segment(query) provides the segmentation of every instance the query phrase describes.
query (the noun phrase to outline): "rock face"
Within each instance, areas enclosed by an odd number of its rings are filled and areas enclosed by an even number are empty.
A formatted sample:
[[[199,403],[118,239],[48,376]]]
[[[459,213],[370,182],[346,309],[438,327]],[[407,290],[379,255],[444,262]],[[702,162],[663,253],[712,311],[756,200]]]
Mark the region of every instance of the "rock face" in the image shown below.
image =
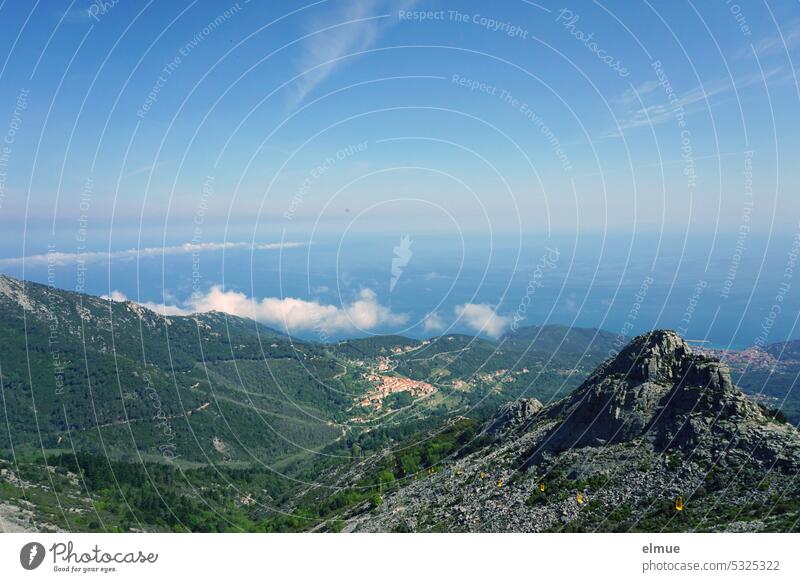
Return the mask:
[[[705,531],[782,530],[800,522],[800,507],[781,505],[784,515],[776,516],[772,509],[785,498],[797,499],[800,493],[796,477],[800,467],[800,434],[794,426],[774,420],[733,385],[727,366],[715,359],[695,353],[675,331],[655,331],[634,339],[620,354],[604,363],[571,395],[546,407],[536,400],[523,400],[503,406],[481,434],[492,441],[476,451],[452,460],[448,468],[386,496],[384,504],[369,514],[352,516],[345,529],[374,531],[443,529],[447,531],[541,531],[574,528],[596,531],[659,531],[668,529]],[[686,505],[676,523],[675,498],[679,494]],[[744,510],[749,511],[747,521],[736,521]],[[692,508],[707,508],[693,515]],[[575,502],[578,492],[584,501]],[[538,489],[546,481],[545,492]]]
[[[715,416],[723,414],[757,414],[757,408],[747,409],[745,397],[737,395],[726,366],[708,357],[692,354],[690,347],[673,331],[657,331],[634,339],[619,355],[599,367],[578,390],[552,409],[551,416],[564,418],[564,422],[549,436],[549,448],[571,448],[628,441],[647,434],[663,447],[691,445],[696,435],[686,421],[692,415]]]
[[[651,442],[656,451],[681,450],[704,454],[703,447],[725,444],[729,448],[750,443],[757,461],[773,462],[779,460],[783,443],[777,442],[775,436],[759,429],[770,422],[757,405],[748,400],[733,384],[727,366],[714,358],[693,354],[688,344],[674,331],[655,331],[635,339],[617,356],[599,367],[578,390],[548,411],[551,418],[564,418],[562,422],[548,434],[540,450],[552,452],[567,449],[627,442],[641,438]]]
[[[517,400],[503,405],[499,410],[492,421],[488,424],[485,433],[492,435],[499,435],[508,434],[515,430],[522,429],[534,419],[543,408],[542,402],[534,398],[526,398]]]

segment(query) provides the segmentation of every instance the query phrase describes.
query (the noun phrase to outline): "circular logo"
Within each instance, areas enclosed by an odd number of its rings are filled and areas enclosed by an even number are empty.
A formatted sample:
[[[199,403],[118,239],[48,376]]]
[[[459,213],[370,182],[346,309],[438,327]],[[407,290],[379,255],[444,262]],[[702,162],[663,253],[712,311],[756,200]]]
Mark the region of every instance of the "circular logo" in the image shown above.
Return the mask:
[[[40,566],[45,557],[45,549],[43,545],[37,542],[30,542],[23,546],[20,552],[20,562],[23,568],[27,570],[33,570]]]

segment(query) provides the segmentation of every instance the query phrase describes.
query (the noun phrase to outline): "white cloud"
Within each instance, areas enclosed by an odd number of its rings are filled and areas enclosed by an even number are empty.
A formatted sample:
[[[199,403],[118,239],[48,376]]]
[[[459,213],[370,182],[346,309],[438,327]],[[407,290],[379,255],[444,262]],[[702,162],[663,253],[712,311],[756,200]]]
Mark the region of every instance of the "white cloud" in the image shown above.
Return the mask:
[[[175,305],[169,305],[161,303],[149,302],[133,302],[161,315],[167,316],[180,315],[188,315],[192,312]],[[126,295],[116,289],[108,295],[103,295],[102,298],[117,302],[125,302],[129,301]]]
[[[494,307],[488,304],[480,304],[466,303],[455,307],[455,313],[461,319],[471,328],[476,331],[484,333],[492,337],[499,337],[511,321],[510,317],[502,316],[497,314]]]
[[[315,330],[329,333],[349,331],[370,330],[383,325],[398,325],[407,322],[407,315],[393,313],[389,308],[380,304],[374,291],[364,288],[351,303],[339,306],[296,298],[281,298],[267,297],[259,300],[251,298],[238,291],[224,290],[219,286],[214,286],[204,295],[192,298],[183,305],[169,305],[145,302],[139,304],[164,315],[180,315],[216,311],[257,320],[263,324],[293,332]],[[127,300],[124,294],[114,290],[107,298],[117,301]]]
[[[423,323],[423,328],[426,333],[432,333],[441,332],[445,327],[445,323],[441,316],[434,312],[427,315]]]
[[[28,267],[45,266],[68,266],[80,260],[87,264],[93,263],[126,260],[143,259],[168,255],[189,254],[214,251],[243,249],[254,250],[270,250],[303,247],[305,243],[294,242],[253,244],[242,242],[223,242],[221,243],[187,243],[175,246],[134,248],[120,251],[96,251],[80,253],[72,252],[53,252],[23,257],[0,259],[0,266],[20,266],[24,265]]]
[[[128,301],[127,296],[121,292],[117,290],[113,290],[110,295],[102,295],[101,298],[106,299],[117,302],[123,302]]]
[[[563,305],[564,310],[570,312],[577,312],[579,307],[577,298],[573,293],[571,295],[565,298]]]
[[[250,299],[242,293],[234,291],[225,291],[220,287],[213,287],[207,295],[194,302],[193,306],[195,311],[221,311],[255,319],[265,324],[285,328],[291,331],[310,330],[319,330],[327,332],[336,332],[356,330],[369,330],[385,324],[402,324],[407,320],[407,316],[392,313],[390,309],[380,304],[373,290],[363,289],[352,303],[338,306],[295,298],[275,298],[269,297],[259,300]]]

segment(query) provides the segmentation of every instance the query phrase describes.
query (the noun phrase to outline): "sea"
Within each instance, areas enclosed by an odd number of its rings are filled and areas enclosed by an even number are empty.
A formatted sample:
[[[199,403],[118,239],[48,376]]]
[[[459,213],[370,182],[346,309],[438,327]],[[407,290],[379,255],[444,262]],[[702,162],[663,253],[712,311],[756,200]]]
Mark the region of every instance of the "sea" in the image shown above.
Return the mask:
[[[456,236],[431,235],[428,228],[403,232],[327,233],[298,229],[294,232],[224,228],[198,230],[189,224],[182,228],[134,228],[109,231],[70,229],[56,233],[47,228],[0,235],[0,273],[94,295],[124,296],[132,300],[189,308],[193,298],[202,297],[213,288],[240,293],[253,300],[293,298],[332,310],[354,304],[368,290],[383,313],[393,314],[370,325],[338,328],[325,335],[324,341],[389,333],[419,338],[448,333],[478,333],[492,339],[522,326],[554,324],[604,329],[624,339],[657,328],[673,328],[687,338],[710,347],[738,349],[799,338],[800,296],[800,238],[789,233],[762,235],[642,232],[460,233]],[[319,339],[319,329],[303,328],[288,330],[301,339]],[[497,318],[486,326],[486,316]]]

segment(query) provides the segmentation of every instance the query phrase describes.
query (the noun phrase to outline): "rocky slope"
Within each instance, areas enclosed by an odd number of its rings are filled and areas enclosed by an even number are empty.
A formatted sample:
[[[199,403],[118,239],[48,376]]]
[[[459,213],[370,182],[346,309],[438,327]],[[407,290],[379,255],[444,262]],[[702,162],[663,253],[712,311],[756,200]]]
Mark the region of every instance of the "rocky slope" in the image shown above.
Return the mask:
[[[506,406],[488,423],[482,437],[489,440],[480,449],[427,472],[385,496],[377,507],[348,514],[345,531],[555,531],[766,530],[784,531],[797,527],[800,459],[800,433],[792,426],[773,419],[758,405],[747,399],[732,383],[727,367],[716,359],[692,353],[690,347],[673,331],[657,331],[640,337],[600,367],[571,395],[546,407],[534,400],[522,400]]]

